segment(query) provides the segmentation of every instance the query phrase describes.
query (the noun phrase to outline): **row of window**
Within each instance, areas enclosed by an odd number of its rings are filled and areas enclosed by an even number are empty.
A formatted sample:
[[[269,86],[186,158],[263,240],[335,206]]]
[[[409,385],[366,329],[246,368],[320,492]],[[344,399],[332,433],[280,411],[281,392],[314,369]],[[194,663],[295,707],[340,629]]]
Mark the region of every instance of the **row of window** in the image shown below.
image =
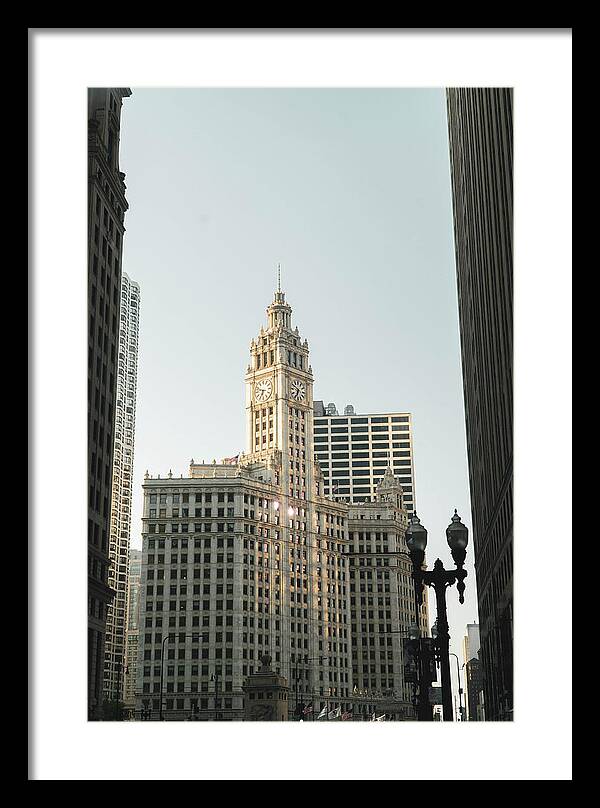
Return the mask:
[[[166,508],[158,508],[158,517],[156,508],[149,508],[149,519],[158,518],[162,519],[169,518],[189,518],[190,514],[190,507],[184,507],[180,508],[176,507]],[[194,510],[194,517],[199,518],[205,517],[206,518],[216,516],[217,518],[234,517],[234,507],[221,508],[217,508],[214,514],[212,507],[203,508],[197,507]],[[248,514],[246,510],[244,514],[247,518]]]
[[[330,423],[336,425],[346,424],[349,422],[352,424],[380,424],[387,423],[391,420],[392,423],[408,423],[410,420],[410,416],[376,416],[356,417],[337,417],[331,418],[315,417],[314,424],[326,424]]]
[[[347,460],[336,460],[330,463],[327,461],[320,460],[319,463],[322,469],[337,468],[348,468],[349,464],[353,468],[363,468],[374,467],[374,473],[381,473],[381,467],[386,467],[390,464],[388,459],[375,459],[371,461],[370,459],[355,459],[361,456],[365,458],[369,457],[367,453],[354,453],[352,461]],[[407,460],[401,461],[396,459],[393,463],[394,469],[400,474],[405,473],[410,473],[411,460]]]
[[[331,493],[340,495],[350,493],[350,487],[351,483],[353,487],[353,494],[366,494],[375,493],[379,480],[371,481],[367,478],[347,477],[336,475],[332,475],[335,479],[330,480],[329,475],[325,481],[324,488],[325,494]],[[412,500],[412,485],[408,485],[404,482],[403,487],[403,500],[405,504]],[[360,518],[365,518],[363,513]],[[378,514],[377,519],[382,518]]]
[[[330,455],[332,460],[347,459],[351,458],[348,448],[340,452],[340,447],[335,447],[315,446],[315,457],[317,461],[328,460]],[[390,455],[389,451],[355,451],[357,447],[353,445],[352,450],[352,459],[371,458],[385,458],[389,459]],[[392,456],[394,459],[394,463],[397,463],[399,458],[411,458],[411,451],[393,451]],[[393,448],[398,448],[396,444]],[[365,449],[369,448],[365,445]]]
[[[342,434],[347,435],[349,430],[352,435],[371,432],[375,440],[379,439],[375,433],[384,433],[389,434],[390,430],[390,426],[366,426],[324,426],[314,426],[314,435],[324,435],[328,434],[337,435]],[[408,424],[404,425],[392,425],[391,430],[392,433],[403,432],[407,432],[411,429]]]
[[[169,545],[171,549],[175,549],[180,548],[184,549],[188,548],[188,538],[179,539],[175,538],[169,539],[148,539],[147,545],[148,549],[165,549],[166,542],[169,541]],[[226,538],[216,538],[216,548],[231,548],[235,545],[232,537]],[[212,545],[212,538],[206,537],[202,539],[194,538],[194,548],[199,548],[202,546],[209,549]]]
[[[369,477],[382,474],[382,469],[356,468],[349,469],[347,463],[339,462],[335,464],[336,468],[329,469],[325,468],[323,471],[323,475],[326,480],[330,477],[344,477],[349,475],[351,470],[352,478],[361,477]],[[406,475],[406,469],[403,468],[404,476],[396,475],[397,480],[402,484],[406,482],[411,482],[412,478]],[[377,484],[384,478],[380,477],[375,477],[375,484]]]
[[[372,436],[370,441],[367,440],[366,436],[350,436],[350,441],[348,435],[335,435],[330,437],[326,435],[314,435],[315,452],[322,450],[321,444],[331,444],[331,450],[336,451],[347,450],[350,442],[352,445],[352,449],[369,449],[369,442],[371,443],[374,449],[389,449],[389,445],[390,437],[386,435],[376,436]],[[406,448],[410,448],[410,441],[402,440],[408,436],[400,435],[394,435],[391,439],[392,441],[400,439],[400,443],[393,442],[393,448],[401,449]]]
[[[159,523],[161,524],[151,523],[148,526],[148,533],[175,533],[196,533],[205,532],[234,533],[234,523],[225,523],[205,522],[192,524],[184,523]],[[216,530],[212,530],[214,525],[216,525]]]
[[[174,505],[182,503],[185,504],[190,502],[190,492],[179,493],[174,492],[171,494],[149,494],[148,497],[150,505],[157,504],[170,504]],[[213,494],[212,492],[193,492],[195,503],[202,502],[208,503],[213,501],[213,495],[218,503],[222,503],[227,502],[234,503],[234,492],[218,492]],[[244,501],[247,502],[247,495],[244,495]],[[252,503],[254,503],[254,496],[251,496]]]

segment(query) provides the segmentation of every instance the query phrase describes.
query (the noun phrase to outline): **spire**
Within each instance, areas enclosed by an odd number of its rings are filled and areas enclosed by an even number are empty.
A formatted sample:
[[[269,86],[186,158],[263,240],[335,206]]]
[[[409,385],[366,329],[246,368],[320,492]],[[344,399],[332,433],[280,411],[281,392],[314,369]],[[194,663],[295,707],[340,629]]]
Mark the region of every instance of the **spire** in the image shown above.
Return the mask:
[[[274,299],[273,301],[267,310],[268,314],[272,306],[280,306],[285,305],[291,314],[291,310],[285,302],[285,293],[281,291],[281,266],[280,262],[277,262],[277,285],[274,294]],[[291,322],[288,315],[277,320],[277,323],[287,328],[291,328]],[[269,327],[273,328],[276,323],[270,316],[269,321]]]
[[[385,470],[383,478],[379,482],[378,488],[383,488],[396,487],[400,485],[398,480],[394,477],[393,470],[389,464]]]
[[[401,507],[403,491],[402,487],[398,479],[396,478],[390,465],[389,464],[376,488],[377,501],[390,501],[389,497],[396,497],[397,504]]]

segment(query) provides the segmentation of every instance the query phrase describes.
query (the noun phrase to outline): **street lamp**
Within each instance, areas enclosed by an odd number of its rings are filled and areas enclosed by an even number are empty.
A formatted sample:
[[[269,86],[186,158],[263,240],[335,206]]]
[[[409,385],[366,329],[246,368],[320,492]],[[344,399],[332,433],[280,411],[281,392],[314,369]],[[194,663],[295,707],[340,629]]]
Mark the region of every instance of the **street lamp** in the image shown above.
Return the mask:
[[[159,715],[159,721],[163,721],[163,703],[164,699],[163,690],[164,668],[165,654],[165,644],[172,636],[174,640],[174,635],[175,634],[171,635],[167,633],[162,641],[161,660],[160,692]]]
[[[422,585],[416,576],[414,570],[418,567],[419,571],[424,563],[427,540],[427,531],[421,524],[415,511],[405,534],[406,543],[409,549],[409,556],[413,564],[413,574],[415,601],[415,611],[417,622],[417,634],[413,639],[418,642],[418,657],[417,661],[418,675],[418,687],[417,712],[419,721],[429,721],[433,720],[432,709],[429,700],[429,689],[430,679],[427,675],[429,667],[429,661],[425,657],[420,628],[418,623],[422,601]]]
[[[165,643],[171,639],[175,640],[178,632],[166,633],[162,641],[161,662],[160,691],[159,720],[163,721],[163,703],[164,699],[163,688],[164,673],[165,651]],[[187,638],[191,638],[194,640],[200,641],[200,632],[197,633],[181,635]]]
[[[455,657],[456,661],[457,668],[458,684],[459,702],[460,720],[464,720],[464,717],[462,699],[463,689],[461,685],[460,670],[459,664],[459,660],[458,656],[454,653],[450,653],[450,655]]]
[[[319,661],[319,663],[326,658],[323,654],[320,656],[311,658],[307,658],[303,660],[297,658],[294,664],[295,666],[295,714],[298,715],[299,697],[299,681],[298,670],[300,665],[306,665],[313,661]]]
[[[211,675],[211,681],[215,681],[215,695],[214,699],[215,707],[215,720],[218,721],[221,716],[221,705],[219,695],[219,674],[217,670],[214,671],[216,672]]]
[[[439,655],[442,689],[443,717],[445,721],[452,721],[453,717],[449,654],[449,637],[446,604],[446,588],[456,583],[460,602],[464,603],[464,579],[468,572],[463,568],[468,540],[468,530],[455,511],[446,532],[447,541],[457,569],[446,571],[441,560],[436,559],[433,570],[423,570],[422,566],[424,562],[427,539],[427,531],[421,524],[415,511],[411,517],[406,533],[406,541],[413,566],[413,578],[415,582],[418,606],[422,603],[423,584],[433,587],[436,595],[437,615],[437,638],[436,647]]]

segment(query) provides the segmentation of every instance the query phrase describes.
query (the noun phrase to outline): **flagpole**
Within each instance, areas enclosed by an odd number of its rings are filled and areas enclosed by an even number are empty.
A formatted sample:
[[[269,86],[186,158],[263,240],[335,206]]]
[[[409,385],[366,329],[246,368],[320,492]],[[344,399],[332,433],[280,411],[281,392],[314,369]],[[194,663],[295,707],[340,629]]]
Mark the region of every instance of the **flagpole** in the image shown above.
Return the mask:
[[[298,705],[299,707],[298,698],[299,687],[298,678],[298,672],[299,662],[296,657],[295,666],[295,713],[298,714],[298,719],[300,717],[298,713]]]
[[[296,712],[299,700],[299,678],[298,671],[300,663],[307,666],[308,675],[307,677],[308,683],[306,695],[310,697],[310,701],[309,705],[314,719],[314,712],[312,709],[314,700],[311,688],[311,668],[309,663],[316,661],[320,663],[327,657],[323,655],[316,657],[306,657],[302,662],[297,656],[295,663],[295,694],[296,706],[295,710]],[[304,697],[302,703],[304,706]]]

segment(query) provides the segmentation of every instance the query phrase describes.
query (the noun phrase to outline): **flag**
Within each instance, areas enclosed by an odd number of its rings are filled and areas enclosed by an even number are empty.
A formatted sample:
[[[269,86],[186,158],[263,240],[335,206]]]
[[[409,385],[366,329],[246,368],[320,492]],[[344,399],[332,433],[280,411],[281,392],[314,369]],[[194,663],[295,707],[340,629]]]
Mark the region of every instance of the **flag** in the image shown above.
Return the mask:
[[[307,715],[313,712],[313,707],[312,705],[308,705],[304,708],[303,713],[305,715]]]
[[[347,720],[351,720],[352,716],[352,712],[351,710],[343,713],[342,712],[341,719],[342,721]]]
[[[340,706],[329,712],[328,716],[328,720],[336,720],[340,718],[341,716],[341,706]]]
[[[227,465],[234,465],[238,462],[239,456],[239,452],[236,456],[222,459],[222,464]]]
[[[327,715],[328,711],[328,709],[326,705],[321,711],[317,717],[317,721],[318,720],[325,717]]]
[[[385,721],[385,714],[382,714],[382,715],[373,719],[376,721]]]

